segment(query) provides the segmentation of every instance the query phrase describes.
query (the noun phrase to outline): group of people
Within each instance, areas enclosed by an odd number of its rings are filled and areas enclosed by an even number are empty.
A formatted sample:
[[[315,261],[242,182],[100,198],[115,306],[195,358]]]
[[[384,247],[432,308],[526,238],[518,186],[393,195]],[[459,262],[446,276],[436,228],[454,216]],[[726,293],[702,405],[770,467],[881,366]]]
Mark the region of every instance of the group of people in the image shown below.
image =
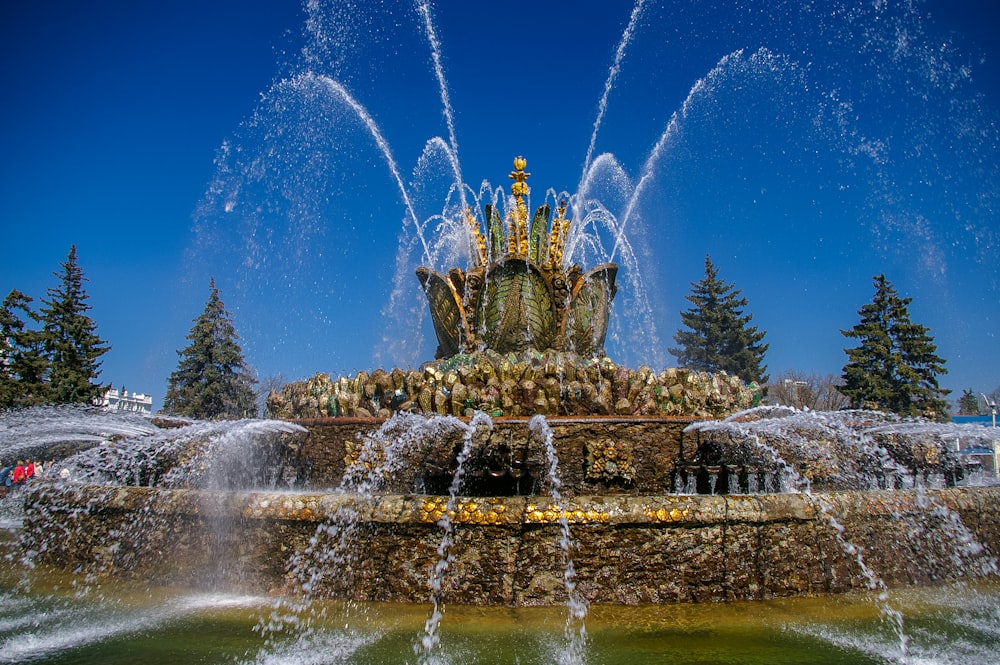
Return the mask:
[[[0,492],[5,493],[10,487],[24,482],[30,478],[42,475],[42,466],[40,462],[18,460],[16,464],[3,467],[0,471]]]

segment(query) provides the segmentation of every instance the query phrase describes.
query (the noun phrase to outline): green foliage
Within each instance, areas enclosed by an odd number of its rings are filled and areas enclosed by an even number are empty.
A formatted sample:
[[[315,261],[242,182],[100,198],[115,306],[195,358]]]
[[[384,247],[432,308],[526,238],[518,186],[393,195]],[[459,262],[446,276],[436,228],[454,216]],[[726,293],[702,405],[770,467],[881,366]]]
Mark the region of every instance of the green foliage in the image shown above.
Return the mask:
[[[244,359],[232,321],[221,300],[213,278],[210,282],[210,295],[203,312],[197,319],[186,338],[191,343],[178,353],[180,359],[176,370],[170,374],[163,409],[168,413],[202,419],[225,419],[251,417],[256,413],[254,386],[255,382]]]
[[[106,387],[94,382],[100,375],[100,357],[111,348],[97,334],[97,326],[87,313],[91,309],[84,286],[86,279],[77,262],[76,246],[72,246],[60,273],[54,273],[59,279],[59,286],[48,290],[40,311],[36,312],[31,308],[32,298],[15,289],[8,294],[0,311],[0,408],[36,405],[46,403],[67,404],[92,402],[101,396]]]
[[[738,376],[747,382],[756,382],[762,385],[767,382],[766,366],[761,363],[769,345],[762,343],[766,333],[751,325],[752,314],[743,314],[748,302],[738,289],[720,279],[710,257],[705,258],[705,279],[692,284],[692,293],[685,298],[693,304],[693,308],[681,313],[681,322],[691,330],[678,330],[674,337],[677,347],[669,349],[681,366],[692,369],[713,372],[723,371]]]
[[[31,308],[32,299],[14,288],[5,299],[0,314],[0,408],[36,405],[45,402],[48,361],[44,354],[42,333],[27,326],[28,322],[40,323],[40,318]]]
[[[882,275],[873,277],[876,290],[873,300],[858,310],[862,320],[850,330],[841,332],[846,337],[858,340],[859,346],[845,350],[849,359],[843,370],[841,391],[849,400],[852,407],[873,408],[910,416],[920,415],[940,419],[947,418],[948,407],[944,397],[950,392],[939,387],[936,375],[945,373],[944,360],[936,355],[936,346],[926,327],[910,321],[908,307],[912,299],[899,297],[891,283]]]
[[[972,389],[963,390],[963,393],[958,401],[958,411],[960,414],[971,415],[981,415],[979,399]]]
[[[107,387],[92,382],[100,375],[100,357],[110,349],[109,345],[98,337],[96,323],[85,313],[92,308],[87,304],[88,296],[84,288],[85,279],[82,269],[78,266],[75,244],[71,249],[66,262],[61,264],[63,272],[54,274],[60,278],[60,285],[47,291],[48,299],[42,300],[41,317],[43,328],[43,344],[49,367],[47,401],[57,404],[90,403],[102,395]]]

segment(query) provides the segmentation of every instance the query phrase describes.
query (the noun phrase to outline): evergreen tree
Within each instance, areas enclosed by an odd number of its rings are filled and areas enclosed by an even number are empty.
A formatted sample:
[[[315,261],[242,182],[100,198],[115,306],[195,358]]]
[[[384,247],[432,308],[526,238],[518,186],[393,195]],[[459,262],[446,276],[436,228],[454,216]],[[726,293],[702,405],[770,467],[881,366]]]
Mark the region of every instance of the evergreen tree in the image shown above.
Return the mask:
[[[0,408],[41,404],[45,401],[47,360],[44,354],[42,332],[27,327],[27,321],[40,323],[39,317],[31,308],[32,298],[15,289],[4,299],[0,315]]]
[[[705,258],[705,279],[692,284],[692,293],[685,298],[695,306],[680,314],[682,323],[692,330],[678,330],[674,337],[678,347],[668,349],[683,367],[712,372],[723,371],[761,385],[767,383],[766,366],[761,363],[769,345],[762,343],[766,333],[751,325],[752,315],[743,313],[748,302],[738,289],[720,279],[710,257]]]
[[[97,324],[85,313],[92,308],[87,303],[88,296],[84,288],[85,277],[77,262],[77,252],[74,244],[60,273],[53,274],[60,279],[60,285],[47,291],[48,299],[42,301],[41,316],[44,351],[49,363],[47,401],[55,404],[89,403],[102,395],[106,387],[92,382],[100,376],[100,357],[110,349],[109,345],[97,335]]]
[[[203,313],[198,317],[186,338],[191,342],[185,349],[177,352],[180,358],[177,368],[169,377],[164,406],[165,412],[201,419],[245,418],[255,415],[254,381],[245,362],[231,318],[219,296],[213,277],[210,282],[210,295]]]
[[[980,415],[979,397],[970,389],[964,390],[958,401],[958,411],[960,414],[973,415]]]
[[[940,419],[947,418],[948,405],[944,399],[948,392],[938,386],[937,375],[945,373],[944,360],[936,355],[936,346],[926,327],[911,322],[908,310],[912,298],[901,298],[883,274],[873,277],[876,291],[872,302],[858,310],[862,320],[849,331],[841,331],[844,336],[860,341],[858,347],[845,350],[849,360],[843,369],[841,391],[850,401],[852,407],[871,407],[904,415],[923,415]]]

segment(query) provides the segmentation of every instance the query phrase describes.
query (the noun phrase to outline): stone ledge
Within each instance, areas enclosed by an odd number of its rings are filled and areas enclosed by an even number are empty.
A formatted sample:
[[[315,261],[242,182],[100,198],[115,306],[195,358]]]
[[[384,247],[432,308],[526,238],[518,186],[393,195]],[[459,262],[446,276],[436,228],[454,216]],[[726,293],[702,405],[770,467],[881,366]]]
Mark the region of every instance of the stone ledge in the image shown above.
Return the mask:
[[[1000,505],[1000,487],[931,490],[852,491],[807,494],[710,495],[620,495],[576,496],[557,502],[550,497],[456,497],[448,516],[454,525],[523,525],[558,524],[564,518],[569,524],[652,525],[694,526],[727,523],[761,524],[773,522],[819,520],[823,505],[847,520],[857,515],[888,518],[926,512],[931,502],[959,511],[981,511]],[[273,493],[78,485],[57,489],[47,483],[32,492],[34,496],[56,491],[62,500],[46,502],[52,511],[86,508],[101,511],[136,511],[203,517],[320,522],[335,518],[339,511],[349,509],[365,522],[413,524],[438,523],[448,506],[447,495],[380,495],[369,501],[351,493]]]
[[[565,601],[561,519],[572,524],[573,556],[579,591],[592,603],[660,603],[726,601],[863,590],[870,584],[859,568],[856,551],[864,551],[865,562],[890,587],[996,574],[990,558],[1000,551],[1000,487],[927,491],[863,492],[737,496],[619,495],[571,497],[558,504],[549,497],[458,497],[450,504],[445,496],[385,495],[367,503],[350,494],[243,492],[58,485],[39,481],[27,497],[21,547],[36,554],[35,563],[100,576],[143,579],[152,584],[187,586],[204,575],[238,589],[261,593],[292,593],[302,574],[319,572],[324,582],[312,592],[321,597],[400,602],[426,599],[428,574],[438,561],[443,532],[440,523],[447,509],[454,528],[451,565],[445,581],[448,602],[521,606],[558,604]],[[971,537],[985,548],[985,557],[955,543]],[[960,526],[935,508],[944,505],[958,512]],[[336,521],[339,510],[357,520]]]

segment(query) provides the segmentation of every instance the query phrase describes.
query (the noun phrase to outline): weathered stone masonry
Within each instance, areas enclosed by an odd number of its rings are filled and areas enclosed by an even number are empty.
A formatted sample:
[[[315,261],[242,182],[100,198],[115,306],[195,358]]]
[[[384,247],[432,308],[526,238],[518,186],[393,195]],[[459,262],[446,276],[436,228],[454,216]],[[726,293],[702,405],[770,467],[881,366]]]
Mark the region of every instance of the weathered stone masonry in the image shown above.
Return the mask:
[[[863,548],[865,561],[888,586],[930,583],[956,577],[954,534],[924,506],[931,500],[956,512],[979,543],[995,554],[1000,551],[1000,522],[996,515],[1000,488],[929,490],[922,500],[915,491],[825,493],[820,495],[700,496],[626,495],[573,497],[557,507],[549,497],[473,497],[460,499],[452,518],[456,531],[455,558],[445,580],[447,602],[532,605],[562,603],[564,556],[558,545],[560,516],[569,520],[575,545],[573,557],[581,592],[593,603],[661,603],[720,601],[841,592],[867,585],[859,567],[838,542],[823,510],[836,515],[848,540]],[[317,595],[389,601],[413,601],[427,596],[427,580],[442,533],[438,523],[447,500],[440,496],[387,495],[365,502],[350,494],[280,494],[83,486],[61,491],[53,485],[37,488],[28,501],[24,546],[38,551],[38,562],[105,575],[144,579],[153,584],[202,586],[216,580],[255,591],[289,590],[285,567],[292,552],[305,552],[308,541],[346,505],[357,511],[358,521],[352,533],[353,551],[326,575]],[[75,523],[62,539],[49,538],[68,519]]]

